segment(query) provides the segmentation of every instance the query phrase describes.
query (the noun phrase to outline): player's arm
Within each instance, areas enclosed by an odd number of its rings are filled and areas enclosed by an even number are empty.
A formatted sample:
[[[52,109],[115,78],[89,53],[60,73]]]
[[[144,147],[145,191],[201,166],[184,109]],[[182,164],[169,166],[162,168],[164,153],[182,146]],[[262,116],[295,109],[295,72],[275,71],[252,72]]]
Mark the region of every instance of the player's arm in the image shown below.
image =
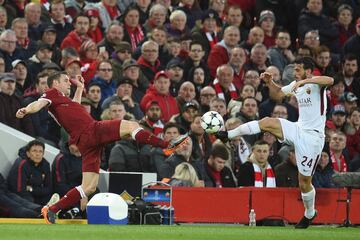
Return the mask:
[[[17,111],[16,116],[18,118],[22,118],[29,114],[35,113],[39,111],[43,108],[47,106],[49,103],[50,102],[45,99],[41,98],[31,103],[25,107],[23,108],[21,108]]]
[[[76,78],[77,79],[73,82],[76,84],[77,88],[75,92],[74,96],[72,100],[75,102],[79,103],[80,105],[81,101],[81,98],[83,93],[84,85],[84,79],[81,75],[77,75]]]
[[[332,77],[324,76],[313,76],[313,77],[298,81],[296,83],[292,88],[292,91],[294,91],[299,87],[303,86],[306,84],[317,84],[323,86],[330,86],[333,84],[334,80]]]
[[[260,75],[260,79],[263,80],[266,85],[269,89],[269,94],[272,99],[276,100],[280,100],[286,96],[282,90],[282,87],[278,85],[273,81],[273,77],[271,73],[265,72]]]

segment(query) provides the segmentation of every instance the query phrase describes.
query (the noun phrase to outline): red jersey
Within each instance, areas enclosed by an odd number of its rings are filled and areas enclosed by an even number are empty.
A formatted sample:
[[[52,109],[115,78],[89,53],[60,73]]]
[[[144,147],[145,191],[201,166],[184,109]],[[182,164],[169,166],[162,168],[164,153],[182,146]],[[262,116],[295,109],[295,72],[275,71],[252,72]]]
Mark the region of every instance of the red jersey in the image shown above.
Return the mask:
[[[85,109],[82,105],[65,96],[65,95],[56,89],[52,88],[45,92],[40,98],[50,102],[49,109],[48,109],[57,122],[64,128],[71,137],[71,140],[76,140],[77,138],[89,125],[95,121]]]

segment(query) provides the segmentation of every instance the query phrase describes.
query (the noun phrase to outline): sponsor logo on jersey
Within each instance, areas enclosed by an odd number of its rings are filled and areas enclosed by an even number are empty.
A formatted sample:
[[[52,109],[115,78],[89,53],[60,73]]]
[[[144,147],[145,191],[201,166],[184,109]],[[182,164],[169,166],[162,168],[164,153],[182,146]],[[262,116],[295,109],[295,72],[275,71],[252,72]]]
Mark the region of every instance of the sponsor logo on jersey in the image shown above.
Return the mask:
[[[311,89],[309,88],[307,88],[306,91],[307,94],[311,94]]]

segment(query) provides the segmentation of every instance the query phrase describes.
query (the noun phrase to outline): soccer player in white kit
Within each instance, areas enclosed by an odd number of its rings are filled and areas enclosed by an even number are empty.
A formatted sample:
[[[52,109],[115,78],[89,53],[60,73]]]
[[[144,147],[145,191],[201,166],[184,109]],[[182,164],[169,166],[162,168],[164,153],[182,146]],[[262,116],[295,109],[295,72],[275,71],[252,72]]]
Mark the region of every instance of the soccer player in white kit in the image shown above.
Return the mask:
[[[274,83],[271,73],[263,72],[260,77],[268,87],[270,92],[270,97],[276,99],[281,99],[286,96],[294,95],[297,99],[299,108],[299,118],[297,122],[291,122],[285,119],[266,117],[258,121],[251,121],[227,132],[218,132],[218,138],[233,138],[237,136],[257,134],[262,131],[271,133],[277,137],[279,141],[287,143],[294,146],[295,150],[296,160],[299,173],[299,185],[305,209],[304,217],[295,225],[295,228],[307,228],[318,213],[315,209],[315,189],[312,185],[312,176],[314,173],[324,145],[324,132],[326,117],[326,109],[327,105],[325,88],[333,84],[333,78],[326,76],[312,76],[314,64],[310,58],[302,58],[295,61],[294,72],[295,81],[286,86],[281,87]]]

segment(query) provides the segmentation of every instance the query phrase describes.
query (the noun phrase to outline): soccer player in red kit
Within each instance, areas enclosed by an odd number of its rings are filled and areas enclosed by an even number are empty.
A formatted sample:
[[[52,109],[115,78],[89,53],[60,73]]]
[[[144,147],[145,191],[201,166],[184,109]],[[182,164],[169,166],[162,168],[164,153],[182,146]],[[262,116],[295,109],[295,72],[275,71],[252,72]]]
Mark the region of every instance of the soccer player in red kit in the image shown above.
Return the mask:
[[[172,149],[176,148],[186,141],[187,137],[181,138],[171,144],[155,136],[151,133],[141,128],[137,122],[122,120],[116,120],[98,121],[94,120],[80,103],[84,87],[84,79],[80,76],[73,82],[77,87],[73,99],[69,99],[71,83],[68,76],[65,72],[59,72],[49,76],[47,81],[50,89],[43,94],[38,100],[17,111],[16,117],[23,118],[25,115],[37,112],[47,106],[49,111],[61,126],[67,131],[70,136],[69,144],[75,144],[82,155],[82,171],[83,173],[82,184],[72,189],[58,202],[51,206],[44,206],[42,210],[42,214],[48,224],[55,223],[56,213],[61,210],[71,207],[79,202],[86,203],[87,197],[95,191],[99,180],[100,160],[101,155],[104,145],[110,142],[116,141],[124,137],[131,136],[133,139],[142,144],[150,144],[157,147],[166,148],[172,145]]]

